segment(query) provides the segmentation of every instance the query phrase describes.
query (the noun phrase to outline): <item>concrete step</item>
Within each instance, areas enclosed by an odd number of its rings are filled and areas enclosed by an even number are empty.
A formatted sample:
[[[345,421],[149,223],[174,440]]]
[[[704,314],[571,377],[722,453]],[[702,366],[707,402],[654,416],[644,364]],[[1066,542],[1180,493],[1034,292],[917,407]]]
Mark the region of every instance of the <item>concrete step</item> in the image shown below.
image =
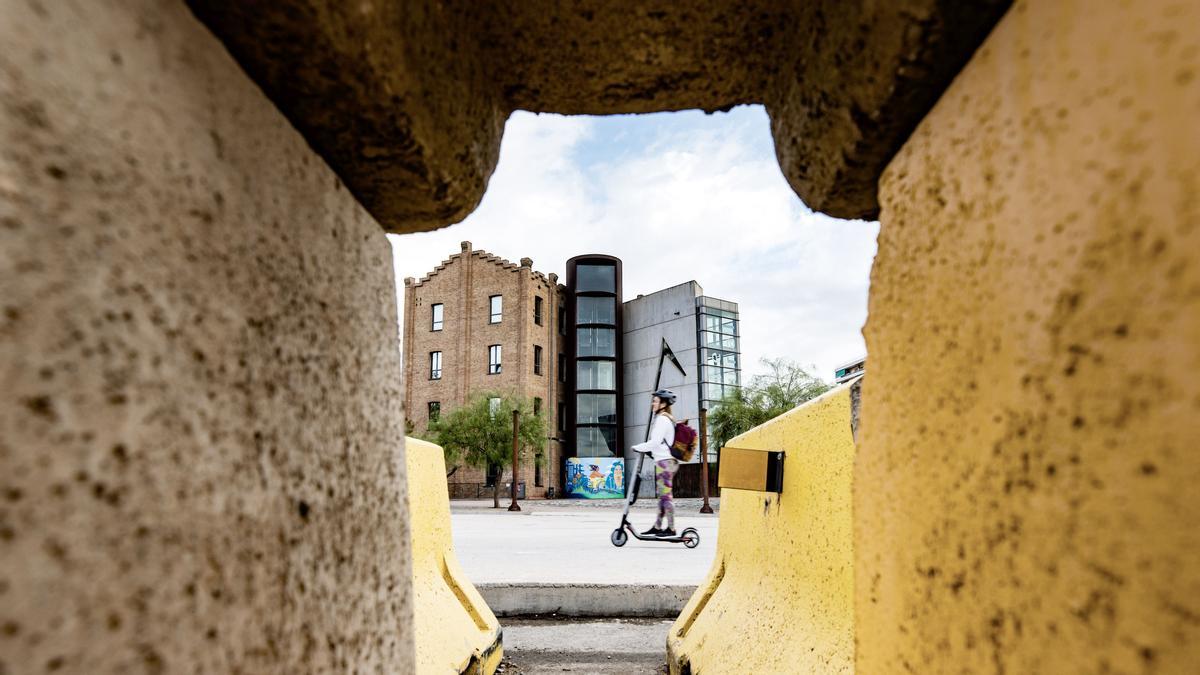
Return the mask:
[[[485,583],[475,585],[488,605],[498,617],[558,616],[579,618],[594,617],[648,618],[674,618],[679,614],[696,589],[694,585],[545,583]]]
[[[501,671],[506,675],[543,675],[551,673],[621,674],[654,675],[665,672],[665,646],[667,633],[672,623],[668,620],[641,619],[579,620],[566,619],[548,620],[513,619],[503,622],[505,658]]]

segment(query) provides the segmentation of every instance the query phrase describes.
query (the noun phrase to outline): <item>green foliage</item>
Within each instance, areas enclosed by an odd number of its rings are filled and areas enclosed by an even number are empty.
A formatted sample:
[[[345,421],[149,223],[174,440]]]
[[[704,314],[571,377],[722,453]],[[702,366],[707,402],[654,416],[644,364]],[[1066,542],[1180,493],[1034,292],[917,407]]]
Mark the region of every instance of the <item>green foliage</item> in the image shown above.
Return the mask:
[[[532,401],[501,393],[487,392],[477,396],[464,406],[443,414],[429,425],[428,436],[444,449],[446,464],[452,474],[460,463],[478,467],[493,465],[508,467],[512,464],[512,414],[515,409],[520,411],[518,435],[519,451],[522,461],[527,461],[529,449],[541,449],[547,436],[545,418],[534,414]],[[492,405],[491,399],[498,399],[498,405]]]
[[[764,358],[760,362],[769,369],[769,373],[754,377],[749,384],[728,394],[708,416],[708,424],[717,448],[724,446],[730,439],[766,422],[828,391],[833,386],[811,374],[801,366],[786,358],[770,359]]]

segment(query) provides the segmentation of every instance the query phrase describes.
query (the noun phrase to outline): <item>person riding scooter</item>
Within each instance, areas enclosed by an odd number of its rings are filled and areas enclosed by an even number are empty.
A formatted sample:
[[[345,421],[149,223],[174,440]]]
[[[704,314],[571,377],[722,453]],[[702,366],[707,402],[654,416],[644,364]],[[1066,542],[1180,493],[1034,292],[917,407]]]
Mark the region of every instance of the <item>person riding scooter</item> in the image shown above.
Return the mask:
[[[680,464],[671,454],[670,449],[674,441],[675,421],[671,414],[671,407],[676,400],[676,395],[670,390],[660,389],[653,393],[651,401],[652,420],[648,441],[632,447],[635,452],[649,453],[654,463],[654,471],[658,509],[658,515],[653,527],[642,533],[643,536],[666,537],[675,537],[674,520],[674,510],[672,490],[674,476]]]

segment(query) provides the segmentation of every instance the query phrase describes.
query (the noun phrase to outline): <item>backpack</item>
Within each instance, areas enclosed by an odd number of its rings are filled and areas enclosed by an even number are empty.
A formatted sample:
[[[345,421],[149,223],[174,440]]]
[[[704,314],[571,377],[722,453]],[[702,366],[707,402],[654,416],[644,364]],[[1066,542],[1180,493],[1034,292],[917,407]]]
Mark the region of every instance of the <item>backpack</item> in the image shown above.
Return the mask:
[[[676,423],[675,428],[674,442],[670,450],[672,456],[676,459],[682,462],[690,462],[694,456],[697,444],[698,433],[684,421]]]

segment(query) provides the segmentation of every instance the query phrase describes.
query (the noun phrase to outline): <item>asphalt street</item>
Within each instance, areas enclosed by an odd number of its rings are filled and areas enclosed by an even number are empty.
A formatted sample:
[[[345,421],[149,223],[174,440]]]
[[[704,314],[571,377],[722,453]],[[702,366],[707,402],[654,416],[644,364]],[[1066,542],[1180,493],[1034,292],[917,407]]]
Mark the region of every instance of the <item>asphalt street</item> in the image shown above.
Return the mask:
[[[604,504],[582,501],[521,502],[522,512],[492,509],[489,502],[451,502],[453,535],[457,557],[472,583],[677,584],[697,585],[705,578],[712,564],[718,533],[718,516],[698,514],[699,500],[683,500],[677,505],[676,530],[694,526],[701,534],[701,544],[693,550],[679,544],[640,541],[631,537],[625,546],[617,549],[610,541],[610,533],[621,523],[620,501]],[[630,516],[638,532],[651,527],[655,514],[652,500],[639,500]]]

